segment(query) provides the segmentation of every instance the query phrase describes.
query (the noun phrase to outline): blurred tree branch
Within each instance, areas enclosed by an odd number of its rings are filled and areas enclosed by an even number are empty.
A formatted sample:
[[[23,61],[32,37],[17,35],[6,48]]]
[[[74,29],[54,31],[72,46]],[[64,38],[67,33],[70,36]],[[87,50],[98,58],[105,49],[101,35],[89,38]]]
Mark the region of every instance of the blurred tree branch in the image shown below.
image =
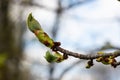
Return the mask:
[[[58,2],[58,7],[56,11],[55,10],[56,14],[56,17],[54,21],[55,21],[51,32],[52,34],[53,39],[56,39],[58,30],[59,30],[60,18],[62,13],[61,2],[60,0]],[[54,80],[53,77],[55,66],[55,64],[53,63],[51,64],[50,65],[50,76],[49,80]]]
[[[59,0],[58,1],[58,7],[56,11],[56,16],[54,24],[52,30],[52,37],[55,39],[57,35],[58,29],[59,31],[60,18],[62,14],[63,10],[61,5],[61,1]]]
[[[35,3],[34,0],[23,0],[21,3],[21,5],[28,6],[32,7],[32,6],[45,9],[45,10],[50,11],[56,11],[54,9],[50,8],[47,7],[41,4]]]
[[[84,4],[91,2],[93,0],[81,0],[77,1],[74,3],[69,4],[67,7],[63,8],[64,10],[68,10],[74,7]]]
[[[81,63],[82,62],[84,61],[82,60],[80,60],[72,64],[70,65],[72,66],[67,67],[61,74],[58,79],[58,80],[62,80],[63,76],[69,71],[77,65]]]

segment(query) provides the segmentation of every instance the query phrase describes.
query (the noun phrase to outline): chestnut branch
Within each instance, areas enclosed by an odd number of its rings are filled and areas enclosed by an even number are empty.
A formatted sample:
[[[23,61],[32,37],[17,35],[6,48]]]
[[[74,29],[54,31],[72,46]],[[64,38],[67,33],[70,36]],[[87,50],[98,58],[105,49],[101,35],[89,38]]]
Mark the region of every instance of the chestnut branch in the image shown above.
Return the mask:
[[[99,55],[98,54],[94,55],[88,54],[89,55],[85,55],[74,52],[67,50],[58,46],[56,47],[56,51],[58,51],[62,53],[66,54],[70,56],[72,56],[76,58],[88,60],[91,59],[95,59],[99,57],[107,57],[112,56],[116,57],[120,56],[120,50],[116,51],[112,53],[107,53]]]
[[[29,14],[27,21],[28,27],[31,31],[32,32],[35,34],[39,41],[47,47],[50,47],[48,48],[52,49],[53,52],[51,52],[47,51],[45,57],[45,58],[49,63],[56,62],[58,63],[63,61],[67,59],[69,56],[73,56],[73,57],[81,59],[88,60],[88,62],[86,68],[89,68],[93,66],[94,64],[93,60],[95,59],[98,62],[100,62],[106,65],[110,65],[115,68],[119,65],[120,65],[120,62],[117,62],[117,60],[115,58],[119,56],[120,56],[120,50],[115,51],[115,52],[110,53],[100,52],[96,52],[98,53],[93,55],[91,54],[86,55],[70,51],[60,47],[61,43],[60,45],[60,42],[54,42],[54,40],[53,39],[49,37],[49,35],[45,32],[44,31],[38,21],[35,19],[34,18],[32,15],[33,14]]]

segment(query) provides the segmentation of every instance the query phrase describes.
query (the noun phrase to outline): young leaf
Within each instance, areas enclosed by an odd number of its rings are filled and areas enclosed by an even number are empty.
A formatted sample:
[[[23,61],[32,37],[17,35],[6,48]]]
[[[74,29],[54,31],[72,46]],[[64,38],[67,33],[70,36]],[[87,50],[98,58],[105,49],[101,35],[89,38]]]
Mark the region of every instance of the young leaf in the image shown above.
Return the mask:
[[[28,27],[37,37],[41,43],[50,48],[52,48],[54,45],[54,41],[46,34],[48,33],[45,33],[41,27],[41,26],[37,20],[35,19],[34,18],[31,13],[30,13],[28,17],[27,22]]]
[[[57,58],[58,57],[56,57],[53,55],[48,51],[47,50],[45,57],[46,60],[50,63],[55,62]]]
[[[41,26],[37,20],[36,21],[32,15],[32,14],[31,12],[28,16],[27,23],[29,29],[33,32],[37,30],[41,30],[43,32],[42,28],[41,27]]]

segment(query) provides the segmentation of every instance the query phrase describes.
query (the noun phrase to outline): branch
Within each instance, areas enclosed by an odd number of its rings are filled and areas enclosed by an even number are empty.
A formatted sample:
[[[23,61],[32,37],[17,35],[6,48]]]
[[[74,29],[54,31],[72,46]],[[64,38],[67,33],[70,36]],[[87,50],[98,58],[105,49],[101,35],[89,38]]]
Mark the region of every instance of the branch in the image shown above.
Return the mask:
[[[60,1],[60,0],[58,2],[58,8],[56,10],[56,16],[54,24],[52,30],[52,37],[55,38],[58,32],[60,21],[61,16],[62,12],[62,7]]]
[[[76,58],[88,60],[91,59],[95,59],[101,57],[105,57],[114,56],[115,57],[120,56],[120,50],[116,51],[112,53],[107,53],[99,55],[98,54],[94,55],[89,54],[91,55],[85,55],[73,52],[70,51],[62,48],[60,47],[56,47],[56,51],[60,51],[62,53],[66,54],[70,56],[72,56]]]
[[[48,36],[48,34],[44,32],[44,31],[38,21],[35,19],[34,18],[32,15],[33,14],[29,14],[27,21],[28,27],[31,31],[32,32],[34,33],[41,43],[45,45],[45,46],[50,48],[55,53],[53,54],[48,51],[47,50],[46,55],[45,57],[48,62],[53,63],[51,62],[56,62],[58,63],[63,61],[67,59],[69,57],[67,56],[72,56],[76,58],[87,60],[89,60],[87,64],[86,68],[89,68],[94,65],[93,62],[93,61],[95,58],[97,62],[101,62],[106,65],[110,64],[111,66],[115,68],[117,65],[120,65],[120,62],[117,62],[115,58],[119,56],[120,56],[120,50],[110,53],[98,52],[97,53],[97,54],[92,55],[88,54],[88,55],[81,54],[74,52],[70,51],[60,47],[60,42],[54,42],[54,40]],[[62,55],[58,52],[60,52],[64,55]]]

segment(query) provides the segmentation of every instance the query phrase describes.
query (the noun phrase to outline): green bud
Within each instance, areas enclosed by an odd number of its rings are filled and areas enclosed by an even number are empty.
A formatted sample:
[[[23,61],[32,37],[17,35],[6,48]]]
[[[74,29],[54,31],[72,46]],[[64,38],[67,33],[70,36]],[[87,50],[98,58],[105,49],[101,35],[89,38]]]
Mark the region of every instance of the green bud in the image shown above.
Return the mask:
[[[29,29],[33,32],[36,30],[40,30],[43,31],[41,27],[41,26],[37,20],[36,21],[32,15],[32,13],[30,13],[27,20],[27,24]]]
[[[109,65],[109,62],[103,61],[102,62],[103,64],[108,65]]]
[[[52,48],[54,45],[54,43],[52,39],[44,32],[40,32],[37,34],[36,35],[40,42],[44,44],[46,46],[50,48]]]
[[[86,66],[87,69],[91,68],[91,67],[88,63]]]
[[[104,59],[101,57],[100,57],[96,58],[97,63],[98,62],[100,62]]]
[[[89,60],[87,63],[86,67],[87,69],[91,68],[94,64],[93,65],[93,60]]]
[[[57,52],[53,53],[53,54],[48,51],[47,50],[45,57],[46,60],[50,63],[55,62],[59,63],[63,61],[64,61],[64,60],[63,56],[59,53]]]
[[[50,48],[52,48],[54,45],[54,41],[46,34],[48,33],[46,33],[42,30],[41,26],[37,20],[35,19],[34,18],[31,13],[30,13],[28,17],[27,22],[28,27],[37,37],[41,43]]]
[[[56,57],[53,55],[48,51],[47,50],[45,57],[46,60],[50,63],[55,62],[57,58],[58,57]]]
[[[106,65],[107,65],[111,64],[109,63],[110,59],[109,57],[107,57],[103,58],[103,60],[101,62]]]

